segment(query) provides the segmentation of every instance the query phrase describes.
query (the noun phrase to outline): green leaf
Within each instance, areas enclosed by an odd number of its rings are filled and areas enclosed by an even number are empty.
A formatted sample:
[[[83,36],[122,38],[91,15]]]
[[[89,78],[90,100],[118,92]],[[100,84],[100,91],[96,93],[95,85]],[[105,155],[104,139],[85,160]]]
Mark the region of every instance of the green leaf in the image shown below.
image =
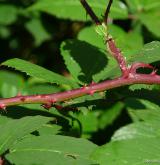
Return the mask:
[[[105,68],[108,62],[106,55],[101,51],[95,47],[85,42],[77,40],[69,40],[67,41],[62,43],[61,49],[61,53],[68,69],[74,78],[75,79],[79,82],[82,83],[88,83],[94,81],[98,81],[101,79],[96,77],[96,74],[100,74],[98,73]],[[109,64],[108,69],[111,64]],[[85,63],[84,61],[85,59]]]
[[[156,9],[160,7],[160,1],[158,0],[126,0],[126,1],[130,8],[132,12],[136,12],[138,11],[140,12],[144,10],[145,11],[152,10]]]
[[[86,21],[86,13],[79,0],[60,0],[56,1],[50,0],[40,0],[35,3],[27,10],[35,11],[36,10],[45,12],[60,18],[67,19],[83,21]],[[118,0],[116,2],[115,0],[111,9],[111,17],[116,18],[120,18],[122,19],[127,18],[128,14],[127,8],[124,3],[123,3]],[[106,4],[107,4],[106,0],[98,0],[100,1],[93,0],[89,0],[86,2],[88,2],[98,16],[101,17],[102,14],[104,14],[106,8]]]
[[[35,45],[38,46],[45,41],[50,39],[51,37],[51,36],[47,30],[45,28],[40,17],[33,17],[30,21],[25,24],[27,25],[25,25],[27,29],[33,36],[35,41]]]
[[[86,106],[84,103],[86,102],[90,102],[102,99],[106,98],[105,97],[105,92],[100,92],[102,93],[96,93],[93,95],[86,95],[79,97],[76,98],[67,102],[67,100],[65,104],[64,102],[64,106],[70,105],[71,106],[75,104],[78,104]]]
[[[148,138],[159,137],[160,135],[160,130],[159,121],[150,121],[146,122],[139,122],[133,123],[123,127],[116,131],[112,137],[112,141],[123,140],[137,138]]]
[[[147,109],[143,110],[145,109],[139,110],[134,110],[130,108],[127,109],[130,116],[134,122],[141,121],[152,121],[152,120],[160,122],[160,109],[159,111]]]
[[[50,118],[41,116],[37,116],[33,117],[33,116],[31,117],[26,117],[19,119],[9,121],[6,123],[0,125],[0,132],[3,132],[0,137],[0,154],[4,153],[4,152],[10,148],[13,144],[14,143],[21,139],[26,135],[27,135],[32,132],[39,128],[44,124],[50,121],[52,119]]]
[[[130,85],[129,88],[131,91],[139,90],[144,89],[150,90],[154,89],[155,85],[139,84],[132,84],[134,85]]]
[[[96,111],[92,111],[86,108],[86,107],[82,107],[78,109],[82,112],[74,115],[74,117],[78,120],[74,120],[73,125],[73,129],[78,130],[79,130],[79,131],[81,135],[81,137],[88,138],[90,138],[92,134],[93,133],[97,131],[98,129],[98,122],[97,115]]]
[[[111,107],[107,109],[103,112],[99,118],[99,125],[100,129],[103,129],[107,126],[111,125],[114,121],[120,114],[121,113],[124,106],[124,104],[120,102],[119,102],[117,103],[116,103]]]
[[[128,5],[129,5],[131,11],[140,22],[147,27],[148,30],[158,37],[160,37],[159,31],[160,23],[160,18],[159,20],[160,14],[159,10],[160,6],[160,1],[158,0],[130,0],[126,0]]]
[[[128,99],[124,101],[126,102],[128,106],[133,108],[134,112],[141,109],[145,109],[144,114],[147,109],[150,111],[150,118],[147,119],[146,117],[144,121],[138,121],[134,123],[128,125],[121,128],[117,131],[115,133],[112,137],[112,141],[109,143],[103,146],[98,149],[93,153],[92,158],[102,165],[108,164],[112,165],[119,164],[126,164],[130,165],[139,164],[146,164],[147,162],[158,161],[160,157],[159,156],[160,148],[158,147],[160,143],[159,139],[160,133],[160,128],[159,124],[160,118],[158,114],[160,114],[160,107],[157,105],[146,100],[138,99]],[[154,116],[153,114],[154,111]],[[148,116],[149,117],[149,113]]]
[[[131,98],[127,98],[129,99],[125,99],[125,103],[129,114],[131,117],[133,121],[140,121],[138,120],[149,121],[153,120],[156,121],[160,121],[160,107],[156,104],[147,100]]]
[[[48,165],[53,165],[54,161],[54,164],[65,165],[69,165],[73,164],[82,165],[82,164],[87,165],[94,164],[89,159],[90,154],[98,147],[94,144],[84,139],[70,137],[57,135],[45,135],[47,136],[43,136],[27,138],[16,144],[10,149],[10,153],[6,155],[7,160],[8,160],[13,164],[29,165],[36,164],[45,164],[41,162],[45,162]]]
[[[153,11],[139,14],[139,18],[142,23],[146,26],[149,31],[155,35],[155,36],[160,37],[159,29],[160,25],[160,21],[159,17],[160,19],[160,14],[159,10],[160,6],[158,9]]]
[[[77,84],[74,82],[58,74],[48,70],[42,67],[32,63],[19,59],[15,58],[16,59],[11,59],[6,61],[1,64],[2,65],[3,65],[13,68],[22,72],[24,72],[28,75],[39,78],[45,80],[45,82],[61,84],[66,84],[73,87],[77,87]]]
[[[102,36],[101,36],[96,33],[95,26],[89,26],[91,27],[86,27],[79,32],[78,37],[79,40],[84,41],[94,46],[99,47],[97,48],[104,50],[105,52],[105,44]]]
[[[18,10],[15,6],[11,5],[7,4],[9,5],[5,4],[0,4],[0,24],[4,25],[8,25],[11,24],[16,21],[17,17],[17,12]]]
[[[151,63],[155,62],[160,60],[160,42],[158,41],[153,41],[153,42],[145,44],[143,48],[139,51],[137,51],[136,55],[133,55],[127,58],[129,59],[127,60],[129,64],[131,64],[135,62]],[[115,76],[117,75],[118,77],[119,71],[118,73],[118,68],[114,67],[116,68],[114,68],[107,74],[110,75],[114,74]]]
[[[25,85],[24,80],[22,76],[13,72],[2,70],[0,72],[0,96],[6,98],[16,96],[18,93],[19,92],[23,89],[24,85]]]
[[[97,161],[100,165],[107,165],[105,164],[114,165],[124,165],[122,164],[129,165],[144,165],[149,162],[159,163],[160,159],[160,142],[159,138],[140,138],[136,139],[137,138],[133,139],[120,141],[115,141],[110,143],[103,146],[98,149],[93,153],[92,158]]]
[[[26,92],[31,95],[40,94],[49,94],[58,92],[62,91],[60,87],[54,86],[53,84],[49,84],[43,83],[44,84],[39,83],[38,85],[38,83],[33,85],[28,85],[25,89]]]
[[[58,125],[53,124],[55,125],[51,124],[44,124],[41,128],[37,129],[37,130],[40,136],[41,135],[55,135],[61,132],[60,129],[61,131],[62,127]]]
[[[8,122],[9,120],[13,120],[12,119],[5,116],[0,115],[0,125],[4,125],[3,124]]]

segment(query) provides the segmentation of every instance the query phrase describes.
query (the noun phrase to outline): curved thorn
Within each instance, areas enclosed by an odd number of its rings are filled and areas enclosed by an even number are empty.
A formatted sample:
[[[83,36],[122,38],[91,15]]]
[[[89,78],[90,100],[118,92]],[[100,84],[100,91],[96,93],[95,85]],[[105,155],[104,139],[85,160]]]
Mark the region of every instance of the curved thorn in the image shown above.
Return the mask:
[[[91,90],[93,91],[89,91],[88,94],[92,96],[96,91],[97,90]]]
[[[96,85],[96,82],[92,81],[89,85],[89,86]]]
[[[155,69],[149,74],[154,76],[155,75],[157,75],[157,71],[159,70]]]
[[[44,108],[48,110],[52,107],[52,103],[50,102],[48,103],[47,103],[40,105]]]
[[[137,69],[141,68],[145,68],[154,69],[154,67],[149,64],[138,62],[133,64],[132,64],[130,68],[130,73],[132,73],[136,74],[137,73]]]

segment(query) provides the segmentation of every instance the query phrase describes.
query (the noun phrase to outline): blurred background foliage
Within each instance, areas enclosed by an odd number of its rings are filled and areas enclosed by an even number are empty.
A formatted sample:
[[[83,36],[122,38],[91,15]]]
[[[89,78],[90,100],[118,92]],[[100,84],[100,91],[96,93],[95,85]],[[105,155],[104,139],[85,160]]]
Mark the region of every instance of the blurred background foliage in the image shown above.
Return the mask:
[[[9,59],[15,58],[19,58],[41,66],[47,69],[63,75],[77,82],[77,87],[92,81],[98,82],[107,78],[112,78],[119,75],[119,69],[113,70],[116,66],[115,60],[107,60],[105,47],[103,39],[95,33],[93,24],[78,0],[0,0],[0,61],[1,63]],[[80,109],[78,113],[58,111],[53,108],[49,113],[38,105],[25,105],[18,108],[13,112],[14,107],[8,108],[8,113],[3,115],[12,118],[19,118],[23,116],[41,114],[48,116],[56,116],[59,125],[63,126],[63,134],[89,138],[97,144],[101,145],[110,140],[114,132],[122,126],[135,120],[138,120],[132,110],[137,108],[134,104],[136,98],[147,99],[159,105],[159,86],[130,86],[111,90],[106,92],[73,100],[62,105],[69,106]],[[115,39],[118,46],[129,60],[141,50],[146,43],[160,39],[160,34],[159,30],[160,26],[160,0],[115,0],[111,10],[109,24],[109,31]],[[0,97],[9,97],[17,95],[20,91],[23,94],[29,94],[52,93],[73,88],[68,85],[54,85],[50,83],[46,83],[38,78],[29,77],[22,73],[2,67],[0,71]],[[105,10],[107,2],[106,0],[87,0],[96,13],[101,19]],[[160,62],[149,61],[158,68]],[[48,127],[40,132],[47,132]],[[140,104],[138,99],[136,101]]]

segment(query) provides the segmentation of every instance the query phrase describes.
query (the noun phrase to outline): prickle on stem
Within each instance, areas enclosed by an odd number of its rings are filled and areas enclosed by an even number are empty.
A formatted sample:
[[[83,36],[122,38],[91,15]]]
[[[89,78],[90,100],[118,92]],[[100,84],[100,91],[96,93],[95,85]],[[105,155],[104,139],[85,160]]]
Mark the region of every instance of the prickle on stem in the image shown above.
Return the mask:
[[[154,69],[154,67],[149,64],[138,62],[133,64],[132,64],[130,68],[130,74],[132,72],[133,73],[137,73],[137,69],[141,68],[145,68]]]
[[[92,81],[90,85],[88,86],[96,85],[96,82]]]
[[[88,92],[89,95],[93,95],[96,91],[94,90],[92,90]]]
[[[157,75],[157,71],[159,70],[156,69],[154,70],[149,74],[154,76]]]
[[[25,97],[21,96],[20,100],[23,102],[26,100]]]
[[[80,88],[83,90],[85,90],[89,88],[85,85]]]
[[[52,107],[52,103],[49,102],[49,103],[42,104],[41,106],[46,109],[48,110]]]
[[[21,92],[19,92],[18,91],[17,96],[22,96]]]
[[[5,110],[6,110],[6,105],[4,104],[0,104],[0,109]]]
[[[53,107],[53,106],[56,101],[56,99],[53,99],[51,100],[47,103],[42,104],[41,106],[48,110],[52,107]]]

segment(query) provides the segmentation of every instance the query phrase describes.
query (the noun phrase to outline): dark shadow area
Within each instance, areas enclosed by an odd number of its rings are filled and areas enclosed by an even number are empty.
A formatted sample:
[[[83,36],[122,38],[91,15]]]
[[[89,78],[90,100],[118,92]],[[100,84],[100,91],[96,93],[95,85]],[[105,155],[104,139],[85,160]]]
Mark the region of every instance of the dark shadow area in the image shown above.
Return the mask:
[[[119,26],[125,30],[125,31],[129,31],[131,29],[131,25],[132,21],[128,19],[126,20],[114,20],[113,23],[118,26]]]
[[[37,0],[17,0],[19,1],[15,0],[6,0],[8,1],[4,1],[0,2],[0,3],[7,4],[11,4],[17,6],[21,6],[26,7],[30,5],[36,1]]]
[[[68,51],[70,55],[76,62],[80,67],[82,71],[81,75],[79,75],[79,79],[84,82],[87,83],[91,82],[92,80],[92,76],[104,69],[107,64],[108,59],[107,59],[106,55],[99,50],[95,47],[87,43],[87,42],[75,40],[67,40],[65,46],[63,46],[63,50]],[[84,61],[85,58],[85,63]]]
[[[115,119],[111,125],[107,125],[104,129],[98,129],[98,131],[94,132],[84,132],[90,134],[91,136],[90,140],[94,143],[98,145],[102,145],[107,143],[105,142],[109,142],[111,138],[115,131],[119,129],[119,128],[128,124],[132,122],[131,118],[130,117],[125,109],[123,109],[119,116]],[[103,115],[104,111],[110,110],[109,109],[117,102],[118,98],[115,96],[114,98],[106,99],[88,100],[87,101],[71,105],[72,107],[76,107],[77,109],[80,107],[88,107],[92,105],[93,106],[92,111],[97,110],[101,111],[101,113],[99,114]],[[73,130],[73,128],[71,134],[73,135],[71,136],[76,135],[77,137],[81,137],[81,136],[77,136],[78,134],[77,130]],[[78,133],[82,133],[80,135],[83,133],[83,127],[81,123],[79,124],[81,129],[82,130]],[[101,116],[97,117],[98,118]]]
[[[128,89],[129,86],[125,86],[123,87],[112,89],[106,92],[106,98],[113,102],[118,101],[118,100],[124,102],[126,98],[127,99],[130,98],[141,99],[145,99],[150,101],[160,106],[160,90],[157,89],[153,90],[155,89],[150,90],[142,88],[143,89],[135,90],[133,91]]]
[[[112,136],[113,136],[114,132],[123,126],[127,125],[127,124],[131,123],[132,120],[131,119],[128,114],[124,109],[121,114],[116,119],[112,124],[108,126],[104,129],[103,130],[99,129],[96,133],[93,134],[91,139],[90,140],[94,143],[100,145],[106,144],[106,143],[110,141]]]
[[[110,102],[109,104],[106,99],[97,99],[95,100],[86,100],[85,102],[75,103],[74,105],[74,103],[69,106],[79,109],[77,108],[82,107],[87,107],[92,105],[93,106],[97,106],[101,104],[103,104],[105,107],[107,103],[107,105],[112,103]]]
[[[137,109],[145,109],[144,103],[143,105],[138,99],[134,98],[128,98],[130,99],[125,99],[125,102],[126,106],[132,108],[136,110]]]
[[[160,39],[160,38],[156,36],[151,32],[144,26],[142,26],[141,32],[143,36],[144,42],[144,43],[148,43],[152,41],[159,41]]]
[[[68,131],[63,132],[63,135],[72,136],[77,137],[81,137],[82,133],[82,125],[80,121],[76,118],[68,113],[70,112],[68,110],[67,112],[64,108],[64,110],[59,110],[58,112],[65,117],[66,117],[72,120],[71,128],[72,126],[74,121],[76,121],[79,127],[78,129],[73,129],[73,127],[70,131],[66,132]]]
[[[141,99],[145,99],[154,103],[160,106],[160,100],[159,102],[160,98],[160,91],[158,90],[154,90],[140,89],[142,90],[128,91],[127,90],[121,93],[124,94],[122,100],[127,99],[130,97],[130,98]],[[141,105],[140,104],[136,102],[138,104],[137,107],[137,108],[143,106]]]

